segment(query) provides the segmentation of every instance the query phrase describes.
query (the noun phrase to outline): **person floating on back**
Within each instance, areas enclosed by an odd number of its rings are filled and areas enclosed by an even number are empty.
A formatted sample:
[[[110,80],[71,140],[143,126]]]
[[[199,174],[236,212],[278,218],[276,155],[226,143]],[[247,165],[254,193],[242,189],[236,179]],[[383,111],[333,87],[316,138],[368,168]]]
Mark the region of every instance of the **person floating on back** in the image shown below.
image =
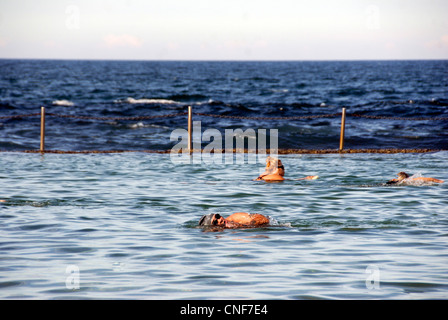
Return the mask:
[[[202,216],[200,220],[198,225],[204,227],[234,228],[241,228],[260,227],[269,225],[270,220],[265,216],[257,213],[253,214],[243,212],[239,212],[233,214],[226,218],[223,217],[219,214],[210,214]]]
[[[386,184],[404,184],[409,183],[407,184],[424,183],[442,183],[445,181],[429,177],[411,177],[405,172],[399,172],[397,175],[398,178],[389,180]]]
[[[268,156],[266,160],[266,167],[265,172],[258,176],[257,181],[261,180],[268,181],[282,181],[286,179],[284,177],[285,173],[285,169],[280,159]],[[316,179],[319,177],[317,176],[306,176],[308,177],[297,179],[298,180],[311,180]]]

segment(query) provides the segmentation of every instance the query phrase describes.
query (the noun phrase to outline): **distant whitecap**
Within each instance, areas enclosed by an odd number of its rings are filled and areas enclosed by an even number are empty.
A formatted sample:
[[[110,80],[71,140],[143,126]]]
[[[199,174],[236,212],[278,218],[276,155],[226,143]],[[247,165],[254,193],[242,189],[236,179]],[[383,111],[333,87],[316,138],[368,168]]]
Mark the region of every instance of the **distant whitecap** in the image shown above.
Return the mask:
[[[74,103],[68,100],[56,100],[52,102],[52,105],[63,106],[74,106]]]
[[[165,99],[148,99],[144,98],[140,99],[136,99],[131,97],[126,98],[128,99],[121,100],[117,100],[114,102],[119,103],[139,104],[178,104],[179,102],[173,100]]]

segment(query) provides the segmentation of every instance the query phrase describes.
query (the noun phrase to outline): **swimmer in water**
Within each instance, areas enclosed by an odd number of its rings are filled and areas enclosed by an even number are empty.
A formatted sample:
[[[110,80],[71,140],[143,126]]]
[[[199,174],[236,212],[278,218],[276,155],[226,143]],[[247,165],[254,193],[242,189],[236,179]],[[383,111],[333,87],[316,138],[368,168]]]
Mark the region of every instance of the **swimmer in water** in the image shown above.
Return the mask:
[[[410,178],[409,174],[408,174],[404,172],[399,172],[397,175],[398,179],[392,179],[385,184],[401,184],[407,182],[421,182],[438,183],[442,183],[445,181],[437,179],[428,177],[420,177]]]
[[[243,212],[239,212],[233,214],[226,218],[222,217],[220,214],[210,214],[202,216],[199,222],[199,226],[209,227],[232,228],[239,228],[260,227],[269,225],[270,219],[262,215],[257,213],[253,214]]]
[[[255,180],[276,181],[281,181],[285,180],[284,178],[285,170],[281,160],[268,156],[266,160],[266,167],[265,172],[264,172]]]
[[[286,179],[284,177],[285,173],[285,169],[280,159],[268,156],[266,160],[266,167],[265,172],[264,172],[256,179],[254,180],[260,181],[258,180],[271,181],[282,181]],[[300,180],[311,180],[316,179],[319,177],[317,176],[306,176],[308,177],[297,179]]]

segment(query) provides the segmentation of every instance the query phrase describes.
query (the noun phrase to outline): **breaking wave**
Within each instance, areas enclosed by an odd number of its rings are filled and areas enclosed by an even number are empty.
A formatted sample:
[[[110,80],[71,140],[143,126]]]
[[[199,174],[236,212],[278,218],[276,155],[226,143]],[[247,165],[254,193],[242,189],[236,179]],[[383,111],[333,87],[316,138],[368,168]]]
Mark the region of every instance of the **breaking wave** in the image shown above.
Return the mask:
[[[139,104],[178,104],[181,102],[173,101],[175,100],[163,99],[149,99],[145,98],[137,99],[131,97],[127,97],[129,98],[116,100],[115,99],[115,103],[120,103]]]
[[[59,106],[66,106],[70,107],[75,105],[72,101],[66,100],[56,100],[52,102],[52,105]]]

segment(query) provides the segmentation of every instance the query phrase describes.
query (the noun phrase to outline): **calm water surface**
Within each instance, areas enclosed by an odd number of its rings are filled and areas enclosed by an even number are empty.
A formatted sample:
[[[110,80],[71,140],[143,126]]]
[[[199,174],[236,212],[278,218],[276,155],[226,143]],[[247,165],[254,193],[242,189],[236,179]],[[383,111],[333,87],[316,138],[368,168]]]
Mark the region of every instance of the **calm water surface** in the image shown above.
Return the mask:
[[[289,180],[281,183],[252,182],[264,164],[173,164],[168,155],[142,153],[74,155],[2,153],[0,159],[1,199],[6,200],[0,204],[0,299],[307,299],[448,299],[448,185],[390,187],[382,184],[401,170],[448,180],[447,151],[430,154],[289,155],[282,157]],[[226,216],[238,211],[256,212],[272,216],[274,225],[264,228],[207,232],[195,226],[202,214],[218,212]],[[319,175],[319,179],[312,181],[293,181],[306,175]],[[67,267],[79,272],[67,274]]]

